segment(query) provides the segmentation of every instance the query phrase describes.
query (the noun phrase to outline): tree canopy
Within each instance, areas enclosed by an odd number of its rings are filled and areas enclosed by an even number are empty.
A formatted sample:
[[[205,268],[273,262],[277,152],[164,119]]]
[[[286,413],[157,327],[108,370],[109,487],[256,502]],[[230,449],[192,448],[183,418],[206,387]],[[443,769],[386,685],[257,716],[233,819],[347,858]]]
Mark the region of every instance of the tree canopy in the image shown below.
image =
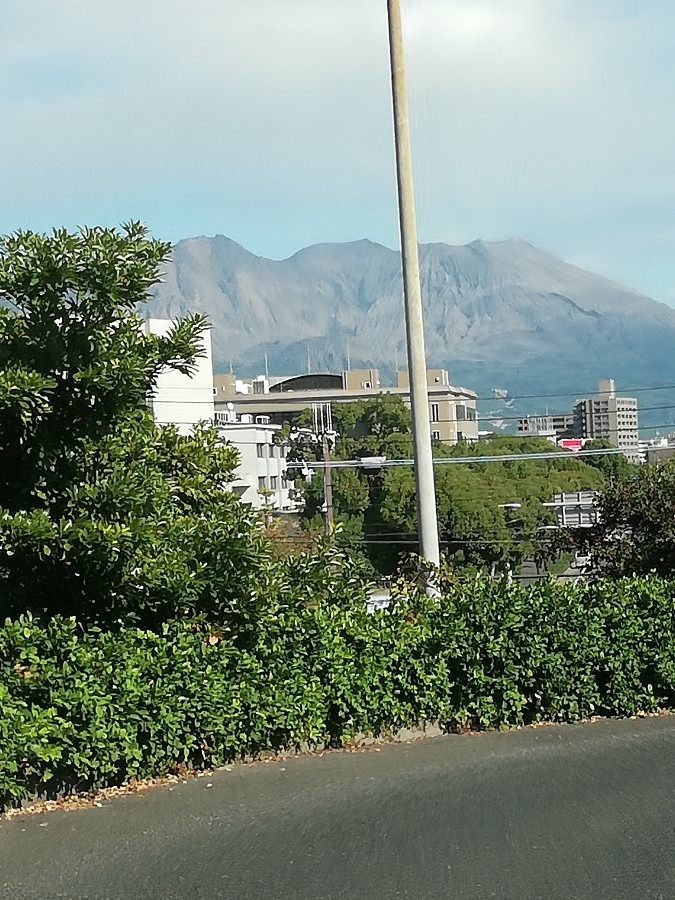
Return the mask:
[[[621,452],[605,455],[591,456],[584,458],[587,464],[596,468],[602,473],[606,481],[610,483],[629,480],[637,473],[639,467],[633,464]],[[594,439],[584,445],[585,450],[599,450],[615,448],[607,439]]]
[[[487,463],[453,463],[451,459],[551,451],[549,442],[532,438],[502,437],[473,444],[461,443],[453,447],[434,441],[434,456],[447,461],[435,465],[436,497],[441,548],[453,566],[475,570],[502,571],[517,567],[525,556],[543,559],[549,543],[543,529],[554,521],[551,511],[542,505],[557,493],[584,489],[597,490],[605,483],[602,471],[574,458],[554,460],[521,460]],[[343,530],[343,538],[362,548],[379,571],[391,572],[403,554],[417,551],[415,481],[412,466],[376,468],[335,468],[332,473],[334,513]],[[369,400],[333,405],[333,419],[337,433],[333,455],[338,460],[374,457],[409,460],[412,456],[411,420],[409,412],[400,397],[384,394]],[[314,476],[304,489],[306,501],[305,517],[307,524],[319,524],[323,500],[322,478]],[[289,460],[320,458],[319,446],[308,433],[298,433]]]
[[[605,577],[619,577],[654,573],[671,579],[675,568],[675,459],[665,462],[634,467],[634,472],[630,478],[609,482],[600,495],[598,504],[599,522],[594,528],[571,531],[567,536],[570,543],[585,547],[591,552],[593,565]]]
[[[158,374],[167,367],[190,373],[200,350],[200,336],[207,322],[195,314],[177,321],[166,336],[147,334],[136,308],[145,301],[169,252],[169,245],[149,238],[143,226],[133,223],[119,230],[96,228],[71,233],[61,229],[46,235],[23,231],[0,239],[0,567],[0,616],[24,613],[77,615],[84,623],[136,622],[147,625],[180,613],[238,617],[257,592],[252,576],[262,548],[259,526],[249,510],[224,489],[237,463],[236,451],[220,443],[212,427],[205,426],[189,437],[155,425],[146,402]]]

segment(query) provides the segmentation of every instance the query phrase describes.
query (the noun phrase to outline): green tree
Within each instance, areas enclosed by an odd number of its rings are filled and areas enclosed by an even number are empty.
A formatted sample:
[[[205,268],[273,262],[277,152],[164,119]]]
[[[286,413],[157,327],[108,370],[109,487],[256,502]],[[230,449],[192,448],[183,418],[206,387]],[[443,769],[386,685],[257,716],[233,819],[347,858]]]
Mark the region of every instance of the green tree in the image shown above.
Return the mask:
[[[631,480],[619,480],[609,484],[600,496],[598,505],[600,524],[592,529],[580,529],[569,534],[569,543],[590,548],[595,562],[605,576],[644,575],[653,572],[671,579],[675,570],[675,461],[668,462],[639,467]]]
[[[132,223],[121,230],[86,228],[75,234],[60,230],[47,235],[24,232],[0,239],[0,372],[0,617],[24,612],[75,615],[88,624],[131,622],[148,625],[185,612],[236,621],[255,603],[256,574],[263,547],[260,530],[248,511],[225,488],[238,461],[234,449],[220,445],[213,427],[204,427],[188,438],[169,428],[156,428],[146,404],[158,373],[167,367],[190,373],[199,353],[199,337],[206,324],[202,316],[189,316],[177,322],[166,337],[146,334],[136,306],[144,302],[170,249],[169,245],[150,239],[142,226]]]
[[[624,454],[620,453],[585,457],[585,462],[601,472],[608,483],[631,480],[636,474],[639,467],[630,463]],[[595,439],[585,444],[584,449],[594,450],[617,449],[607,439]]]
[[[542,505],[558,492],[601,488],[604,482],[602,473],[570,455],[568,460],[520,460],[488,463],[442,463],[435,466],[438,524],[443,550],[457,568],[497,572],[517,571],[526,556],[542,561],[554,552],[545,538],[544,527],[553,523],[553,513]],[[417,550],[415,481],[412,467],[333,469],[333,494],[335,514],[353,546],[361,542],[374,565],[382,572],[393,572],[401,556]],[[333,419],[338,432],[332,457],[348,461],[372,456],[409,460],[413,454],[410,413],[398,396],[384,395],[367,401],[335,405]],[[434,441],[434,456],[445,459],[551,451],[551,445],[545,441],[511,437],[449,447]],[[323,479],[317,475],[304,487],[307,522],[318,526],[323,498]],[[295,442],[296,459],[320,459],[320,447],[308,431]],[[512,503],[520,504],[516,511],[503,508]],[[303,424],[310,425],[310,412]]]

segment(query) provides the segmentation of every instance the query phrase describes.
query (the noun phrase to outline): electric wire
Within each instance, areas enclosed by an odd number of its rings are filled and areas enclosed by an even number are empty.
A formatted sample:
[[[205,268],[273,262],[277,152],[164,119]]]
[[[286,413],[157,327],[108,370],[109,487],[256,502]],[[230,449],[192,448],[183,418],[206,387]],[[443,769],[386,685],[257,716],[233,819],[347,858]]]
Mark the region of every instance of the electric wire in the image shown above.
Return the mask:
[[[504,421],[510,421],[524,419],[529,417],[536,418],[555,418],[555,413],[554,415],[543,413],[532,413],[528,415],[502,415],[498,413],[494,414],[481,414],[480,421],[488,421],[491,419],[498,419]],[[640,414],[645,412],[656,411],[671,410],[675,409],[675,404],[667,404],[665,405],[659,405],[640,407],[636,408],[635,413]],[[459,419],[443,420],[437,420],[440,423],[468,421]],[[627,411],[617,410],[619,414]],[[437,423],[432,421],[432,425]]]
[[[563,450],[557,451],[459,457],[434,457],[432,462],[436,465],[463,464],[463,465],[496,462],[502,463],[514,461],[560,459],[573,459],[582,457],[607,456],[643,452],[641,447],[631,446],[623,448],[614,447],[601,449],[581,450]],[[289,468],[312,469],[362,468],[376,469],[401,466],[406,467],[415,465],[413,458],[399,459],[388,459],[384,457],[366,457],[350,460],[301,460],[290,463]]]
[[[488,395],[475,397],[476,401],[509,402],[514,402],[515,400],[536,399],[567,398],[573,396],[580,399],[601,396],[605,396],[605,392],[598,393],[597,386],[592,390],[569,389],[571,390],[542,393],[518,393],[512,394],[506,389],[506,396],[500,397],[493,393]],[[637,393],[650,392],[666,390],[675,390],[675,384],[658,384],[650,386],[644,386],[623,388],[614,392],[617,397],[622,398]]]

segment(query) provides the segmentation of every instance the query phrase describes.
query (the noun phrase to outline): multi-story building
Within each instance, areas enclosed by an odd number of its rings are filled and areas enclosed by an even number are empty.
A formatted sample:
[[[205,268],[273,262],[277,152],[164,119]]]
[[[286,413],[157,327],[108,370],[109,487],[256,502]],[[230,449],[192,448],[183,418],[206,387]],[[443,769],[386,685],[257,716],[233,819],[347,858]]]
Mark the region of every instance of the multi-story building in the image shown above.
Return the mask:
[[[557,413],[559,414],[529,415],[518,420],[517,433],[519,435],[545,438],[553,443],[573,436],[574,414]]]
[[[214,375],[215,406],[218,411],[232,407],[239,416],[250,415],[254,417],[266,416],[272,424],[292,423],[302,411],[317,404],[324,405],[368,399],[379,394],[398,396],[410,407],[410,392],[407,372],[398,372],[395,387],[382,386],[376,369],[346,370],[340,374],[321,373],[280,377],[259,376],[249,381],[237,378],[233,375]],[[476,404],[477,396],[472,390],[451,385],[447,370],[436,369],[427,371],[429,403],[432,437],[450,445],[462,441],[475,441],[478,437]]]
[[[259,511],[265,509],[277,512],[293,512],[299,508],[295,499],[294,482],[287,477],[286,445],[274,440],[281,426],[272,424],[262,416],[257,417],[258,421],[253,421],[253,416],[245,415],[238,419],[232,411],[227,410],[216,413],[216,421],[220,435],[239,452],[239,461],[234,480],[229,487],[244,501]]]
[[[614,446],[628,450],[637,447],[639,438],[638,425],[638,402],[636,398],[622,397],[617,396],[613,379],[604,379],[598,382],[598,392],[593,396],[577,400],[573,407],[575,436],[584,439],[606,439]]]
[[[529,415],[518,420],[517,434],[544,437],[559,443],[565,440],[574,439],[581,441],[596,439],[605,439],[614,446],[625,450],[628,457],[638,462],[640,455],[636,450],[639,442],[638,423],[638,402],[636,398],[622,397],[617,396],[613,378],[598,381],[598,393],[590,397],[577,399],[570,414],[563,413],[550,415]]]
[[[517,435],[522,436],[543,438],[554,444],[556,444],[558,438],[553,425],[553,418],[550,416],[536,415],[529,415],[518,420],[517,427]]]
[[[570,438],[574,436],[573,432],[574,424],[574,417],[573,413],[557,413],[551,415],[552,425],[558,440]]]
[[[240,457],[234,480],[227,487],[256,509],[284,512],[293,511],[298,507],[293,498],[295,485],[286,478],[286,447],[274,441],[274,436],[280,426],[271,424],[268,417],[246,415],[238,417],[228,406],[216,413],[214,407],[214,391],[210,332],[202,334],[202,355],[197,359],[194,371],[190,376],[171,369],[160,373],[148,402],[158,425],[175,425],[181,434],[189,434],[199,422],[216,420],[221,436],[236,448]],[[166,335],[172,326],[171,319],[150,319],[145,322],[146,333]]]

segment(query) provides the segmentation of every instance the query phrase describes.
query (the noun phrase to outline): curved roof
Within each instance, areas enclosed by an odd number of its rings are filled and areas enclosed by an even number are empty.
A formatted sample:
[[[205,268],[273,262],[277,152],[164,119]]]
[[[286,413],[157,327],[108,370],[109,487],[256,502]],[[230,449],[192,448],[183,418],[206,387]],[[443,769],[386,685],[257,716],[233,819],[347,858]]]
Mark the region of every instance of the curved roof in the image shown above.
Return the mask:
[[[270,393],[282,393],[295,391],[320,390],[342,389],[343,385],[343,380],[341,375],[330,373],[315,373],[311,374],[296,375],[281,379],[273,385],[270,386]]]

